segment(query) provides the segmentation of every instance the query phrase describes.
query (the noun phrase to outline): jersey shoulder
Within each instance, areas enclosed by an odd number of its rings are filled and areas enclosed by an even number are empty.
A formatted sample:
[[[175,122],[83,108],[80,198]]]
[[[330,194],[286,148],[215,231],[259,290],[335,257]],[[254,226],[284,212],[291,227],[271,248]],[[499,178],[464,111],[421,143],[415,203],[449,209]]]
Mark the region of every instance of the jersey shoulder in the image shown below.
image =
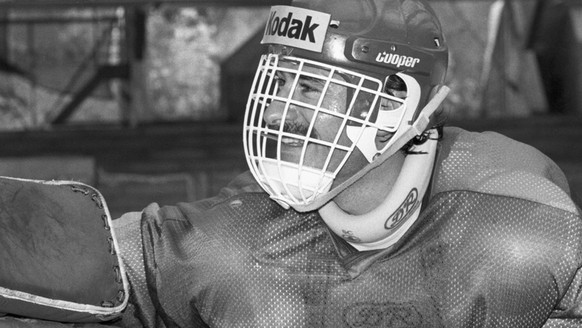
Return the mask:
[[[436,165],[433,183],[433,194],[449,191],[470,191],[517,198],[528,200],[576,213],[576,207],[571,198],[567,179],[561,170],[552,160],[535,148],[507,137],[495,132],[469,132],[459,128],[449,127],[445,128]]]

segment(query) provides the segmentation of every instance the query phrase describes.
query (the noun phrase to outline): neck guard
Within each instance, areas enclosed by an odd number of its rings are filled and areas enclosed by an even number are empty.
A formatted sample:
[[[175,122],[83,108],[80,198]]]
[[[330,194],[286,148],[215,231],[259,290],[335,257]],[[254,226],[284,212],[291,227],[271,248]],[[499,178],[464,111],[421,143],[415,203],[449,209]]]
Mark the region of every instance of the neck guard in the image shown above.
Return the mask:
[[[427,131],[428,137],[427,141],[420,145],[412,147],[404,162],[400,173],[388,195],[381,204],[370,212],[360,215],[352,215],[344,212],[333,200],[318,210],[320,215],[332,231],[344,239],[360,251],[387,248],[399,240],[418,218],[422,200],[425,194],[430,180],[436,154],[436,149],[438,141],[438,132],[434,129]]]

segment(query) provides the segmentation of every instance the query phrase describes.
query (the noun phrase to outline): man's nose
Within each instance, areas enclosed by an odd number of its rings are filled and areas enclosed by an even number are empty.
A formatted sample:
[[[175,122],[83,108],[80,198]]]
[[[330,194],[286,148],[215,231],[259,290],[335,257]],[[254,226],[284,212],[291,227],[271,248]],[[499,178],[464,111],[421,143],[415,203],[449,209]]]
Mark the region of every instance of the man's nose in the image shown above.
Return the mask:
[[[279,100],[273,100],[269,105],[265,111],[264,116],[264,120],[267,125],[278,125],[285,121],[294,121],[298,119],[298,114],[295,106],[290,104],[288,106],[286,102]],[[283,92],[279,92],[278,96],[287,98]],[[285,107],[289,107],[288,108],[285,114]]]
[[[297,119],[297,113],[293,106],[290,105],[286,113],[285,114],[285,110],[286,104],[281,101],[273,101],[268,107],[265,111],[264,117],[264,121],[265,121],[267,125],[278,125],[285,121],[293,121]]]

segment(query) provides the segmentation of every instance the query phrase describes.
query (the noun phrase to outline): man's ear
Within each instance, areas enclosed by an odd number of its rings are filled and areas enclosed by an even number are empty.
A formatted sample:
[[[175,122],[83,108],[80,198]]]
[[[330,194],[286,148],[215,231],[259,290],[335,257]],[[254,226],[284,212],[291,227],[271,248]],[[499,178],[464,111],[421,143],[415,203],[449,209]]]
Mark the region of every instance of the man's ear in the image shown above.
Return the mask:
[[[387,131],[379,130],[376,132],[375,143],[377,149],[383,149],[386,144],[391,138],[391,137],[395,134]]]

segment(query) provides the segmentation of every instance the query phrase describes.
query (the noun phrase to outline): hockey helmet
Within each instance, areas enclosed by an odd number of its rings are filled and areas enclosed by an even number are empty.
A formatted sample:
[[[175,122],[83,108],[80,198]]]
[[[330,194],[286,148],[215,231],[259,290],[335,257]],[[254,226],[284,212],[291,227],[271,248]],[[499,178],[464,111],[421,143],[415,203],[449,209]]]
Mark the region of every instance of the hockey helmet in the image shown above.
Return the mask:
[[[247,104],[243,137],[246,158],[251,171],[261,186],[283,206],[292,206],[299,210],[311,210],[311,205],[338,183],[338,174],[347,168],[351,157],[363,156],[370,164],[403,137],[411,139],[410,130],[434,92],[435,87],[444,82],[448,61],[448,50],[441,26],[433,11],[424,0],[296,0],[289,6],[273,6],[265,28],[262,43],[268,45],[268,53],[263,55],[259,64]],[[390,136],[390,140],[379,147],[375,137],[380,133]],[[400,81],[400,87],[393,87],[393,81]]]

